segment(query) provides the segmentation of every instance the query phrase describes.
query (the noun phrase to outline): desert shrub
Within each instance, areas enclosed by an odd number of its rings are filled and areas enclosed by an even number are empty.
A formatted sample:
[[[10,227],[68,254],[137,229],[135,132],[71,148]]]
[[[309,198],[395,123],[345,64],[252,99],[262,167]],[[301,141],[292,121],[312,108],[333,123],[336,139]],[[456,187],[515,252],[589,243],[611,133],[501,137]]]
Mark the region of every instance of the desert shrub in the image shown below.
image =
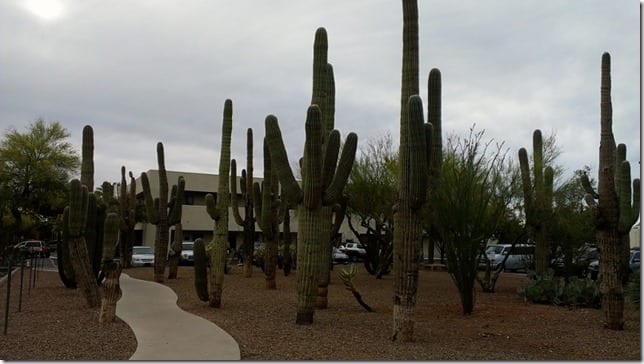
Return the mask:
[[[541,276],[531,273],[529,278],[532,278],[527,286],[519,289],[518,294],[520,298],[533,303],[563,305],[568,306],[593,307],[598,308],[600,304],[600,296],[597,282],[589,279],[579,279],[573,276],[567,281],[560,277],[556,277],[553,270],[549,269],[547,273]]]
[[[630,275],[627,287],[627,296],[629,300],[635,307],[638,311],[640,308],[640,271],[636,270],[630,274]]]

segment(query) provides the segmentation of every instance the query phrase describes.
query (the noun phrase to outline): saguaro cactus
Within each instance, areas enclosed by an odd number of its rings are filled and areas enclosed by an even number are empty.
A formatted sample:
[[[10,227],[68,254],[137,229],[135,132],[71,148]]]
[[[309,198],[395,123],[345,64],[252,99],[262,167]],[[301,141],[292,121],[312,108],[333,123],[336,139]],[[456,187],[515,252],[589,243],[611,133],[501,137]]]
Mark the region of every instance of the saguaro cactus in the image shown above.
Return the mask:
[[[281,203],[278,197],[278,180],[276,174],[272,169],[271,158],[266,139],[264,138],[263,146],[264,158],[264,178],[261,184],[254,182],[254,196],[257,221],[263,233],[264,240],[266,244],[264,262],[264,270],[267,289],[276,289],[276,281],[277,251],[279,236],[279,227],[280,221],[283,215],[280,211]]]
[[[252,264],[255,235],[255,226],[253,186],[253,132],[251,128],[247,128],[247,158],[246,169],[241,170],[240,185],[241,199],[244,205],[244,216],[242,219],[239,209],[239,203],[237,195],[237,184],[236,161],[232,158],[231,165],[231,174],[230,181],[232,210],[234,219],[237,224],[243,228],[243,267],[244,275],[247,279],[252,276]]]
[[[119,249],[123,267],[128,269],[131,265],[132,249],[134,242],[134,228],[136,224],[136,208],[137,204],[136,195],[136,186],[134,177],[131,171],[129,174],[130,180],[129,191],[128,188],[125,171],[127,170],[122,165],[121,172],[121,180],[119,202],[119,215],[120,219],[119,223],[120,233],[120,238]]]
[[[153,199],[151,194],[148,176],[144,171],[141,175],[141,180],[145,198],[147,218],[148,222],[156,225],[156,230],[154,275],[155,282],[163,282],[169,241],[169,227],[171,223],[168,218],[176,213],[172,211],[168,211],[168,189],[167,174],[165,166],[163,143],[159,142],[157,145],[157,153],[159,180],[159,197]]]
[[[550,261],[550,235],[548,231],[552,217],[553,183],[553,170],[551,166],[544,166],[543,157],[543,143],[541,131],[537,129],[533,134],[533,170],[534,178],[531,182],[527,152],[525,148],[519,149],[519,157],[525,207],[526,223],[528,230],[536,241],[535,252],[535,272],[540,275],[546,274]]]
[[[338,153],[337,149],[327,148],[326,155],[322,154],[322,138],[323,128],[320,118],[320,108],[316,105],[311,105],[308,109],[305,127],[306,137],[302,162],[302,187],[296,182],[288,160],[277,118],[270,114],[266,119],[266,141],[269,148],[271,159],[282,186],[282,196],[298,207],[298,231],[297,264],[298,298],[296,324],[312,324],[318,284],[321,249],[326,243],[324,236],[329,230],[329,220],[324,218],[323,209],[332,206],[340,196],[349,176],[355,157],[358,136],[354,133],[348,133],[338,165],[322,162],[330,160],[329,154]],[[334,130],[331,137],[339,139],[339,132]]]
[[[101,308],[99,316],[99,323],[113,322],[116,316],[116,306],[122,295],[119,282],[122,266],[119,259],[114,259],[119,237],[119,215],[113,212],[107,214],[104,225],[104,233],[102,257],[102,270],[105,275],[105,280],[103,284],[103,290],[104,294],[102,300]]]
[[[182,215],[182,206],[184,202],[185,179],[181,175],[178,178],[177,184],[172,187],[169,209],[168,223],[170,226],[174,226],[174,238],[169,251],[169,270],[168,279],[176,279],[178,270],[178,264],[181,258],[182,245],[183,241],[183,234],[181,221]]]
[[[213,239],[208,245],[206,249],[210,258],[211,268],[208,282],[209,286],[209,306],[217,308],[221,306],[221,300],[223,288],[224,275],[226,260],[226,252],[228,244],[228,210],[230,205],[229,186],[230,150],[232,127],[232,123],[233,105],[231,100],[227,99],[224,106],[219,171],[219,182],[217,196],[215,202],[215,198],[211,193],[206,195],[207,212],[215,222]]]
[[[81,291],[87,303],[87,306],[91,308],[99,306],[100,300],[100,291],[91,267],[84,235],[87,217],[88,195],[86,186],[81,184],[78,179],[73,179],[70,184],[70,205],[66,207],[68,215],[69,245],[71,259],[77,284]]]
[[[433,201],[440,185],[440,176],[442,165],[442,111],[441,92],[442,86],[441,73],[439,69],[434,68],[430,70],[428,78],[428,98],[427,102],[428,106],[427,119],[428,123],[432,124],[433,129],[432,138],[431,154],[428,184],[428,197],[429,201]],[[437,225],[437,207],[432,204],[426,204],[427,219],[425,228],[429,235],[429,257],[433,263],[436,242],[440,242]]]
[[[631,179],[629,162],[625,160],[626,156],[626,147],[623,143],[616,147],[612,127],[612,115],[610,57],[609,53],[603,53],[601,67],[601,115],[600,120],[601,128],[599,154],[599,165],[598,192],[593,190],[587,176],[582,176],[581,182],[587,192],[585,200],[594,210],[594,220],[597,241],[601,256],[600,272],[602,277],[600,284],[600,291],[602,299],[601,305],[604,315],[604,324],[607,328],[615,330],[623,330],[624,324],[624,290],[623,283],[626,272],[623,265],[623,261],[628,258],[628,240],[624,238],[638,218],[640,207],[640,180],[636,178],[632,183],[632,191],[630,184]]]
[[[209,297],[208,292],[208,256],[206,252],[205,245],[202,238],[199,238],[195,240],[193,247],[194,264],[195,282],[195,287],[198,297],[202,301],[208,301]]]

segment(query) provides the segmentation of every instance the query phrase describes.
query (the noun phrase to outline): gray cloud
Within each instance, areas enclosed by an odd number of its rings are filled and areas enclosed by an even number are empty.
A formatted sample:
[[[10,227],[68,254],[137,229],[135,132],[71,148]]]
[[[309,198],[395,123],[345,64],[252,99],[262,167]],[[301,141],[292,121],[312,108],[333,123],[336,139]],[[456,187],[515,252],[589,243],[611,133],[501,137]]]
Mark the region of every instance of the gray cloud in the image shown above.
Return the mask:
[[[222,105],[227,97],[234,101],[233,157],[245,165],[246,128],[254,128],[256,175],[262,175],[261,143],[266,114],[278,116],[292,162],[301,154],[304,137],[303,124],[311,93],[312,43],[316,27],[326,26],[329,37],[329,59],[334,65],[337,91],[336,126],[344,136],[350,131],[358,132],[361,142],[388,132],[398,139],[402,13],[397,1],[183,1],[61,1],[65,10],[61,18],[46,22],[25,11],[17,0],[0,2],[0,70],[0,127],[23,128],[37,117],[59,121],[71,132],[74,144],[78,145],[83,124],[94,125],[96,142],[96,180],[118,181],[121,164],[137,174],[156,167],[155,143],[164,142],[168,169],[218,173]],[[426,97],[426,79],[431,67],[440,67],[443,77],[444,132],[464,135],[473,123],[497,140],[505,140],[513,155],[522,146],[530,148],[533,129],[556,133],[563,153],[559,161],[569,172],[587,165],[597,168],[599,137],[599,84],[601,52],[612,52],[614,128],[617,141],[627,143],[634,173],[639,175],[640,135],[639,110],[639,3],[633,2],[500,0],[448,2],[420,0],[421,96]]]

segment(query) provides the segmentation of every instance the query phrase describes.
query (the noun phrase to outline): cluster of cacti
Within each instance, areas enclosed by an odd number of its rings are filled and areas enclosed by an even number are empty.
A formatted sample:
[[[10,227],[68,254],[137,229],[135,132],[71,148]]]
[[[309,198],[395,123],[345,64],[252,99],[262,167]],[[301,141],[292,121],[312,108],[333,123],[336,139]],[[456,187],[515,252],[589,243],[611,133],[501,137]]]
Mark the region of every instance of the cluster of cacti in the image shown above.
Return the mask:
[[[629,243],[628,238],[629,231],[639,216],[640,202],[640,180],[636,178],[631,182],[630,164],[626,159],[626,148],[625,144],[616,145],[612,129],[612,115],[610,57],[609,53],[603,53],[601,65],[601,134],[599,152],[599,167],[598,190],[594,192],[586,174],[582,178],[582,183],[587,192],[585,199],[589,206],[594,209],[596,237],[601,256],[600,272],[602,277],[600,284],[601,302],[606,327],[615,330],[622,330],[624,326],[624,282],[627,271],[624,263],[628,256]]]
[[[414,320],[413,315],[416,302],[423,231],[423,211],[426,201],[431,179],[437,177],[440,156],[432,156],[432,151],[439,146],[432,142],[433,128],[431,123],[424,123],[422,100],[418,95],[419,74],[418,53],[418,9],[416,0],[403,0],[403,48],[401,96],[398,199],[394,207],[394,254],[393,267],[394,275],[393,314],[393,331],[392,340],[406,342],[413,341]],[[429,83],[432,102],[436,102],[433,78]],[[434,116],[441,106],[428,106]]]
[[[66,207],[68,217],[67,220],[67,227],[69,235],[68,245],[76,282],[86,300],[88,307],[97,307],[100,302],[100,291],[94,274],[90,265],[90,259],[85,241],[86,224],[88,216],[88,194],[87,187],[81,183],[78,179],[73,179],[70,184],[70,205]]]
[[[549,241],[550,237],[548,230],[551,224],[552,214],[553,188],[553,170],[551,166],[544,166],[543,153],[543,141],[541,131],[537,129],[533,134],[533,171],[534,179],[531,181],[527,152],[524,147],[519,150],[519,158],[524,199],[524,207],[526,219],[526,226],[536,243],[535,250],[535,271],[538,275],[542,275],[546,273],[550,262],[550,245]]]
[[[141,180],[146,206],[147,221],[156,226],[154,274],[154,280],[157,282],[163,282],[169,241],[169,232],[170,226],[180,222],[181,212],[176,210],[181,208],[181,203],[171,206],[170,211],[168,208],[168,189],[167,172],[165,166],[165,161],[163,144],[160,141],[157,145],[157,153],[159,188],[159,197],[153,199],[150,188],[148,176],[144,171],[141,175]],[[179,177],[179,185],[182,177]],[[179,220],[176,219],[178,215]]]
[[[208,282],[209,288],[209,305],[212,307],[221,307],[221,302],[226,261],[226,253],[228,245],[228,211],[230,204],[229,180],[231,135],[232,131],[232,119],[233,109],[232,100],[226,99],[224,107],[222,129],[222,139],[221,143],[218,186],[216,201],[212,194],[206,194],[206,207],[208,213],[215,223],[214,230],[213,239],[207,246],[206,251],[209,255],[211,264]]]
[[[119,259],[115,259],[115,255],[119,238],[119,217],[117,213],[109,212],[105,219],[102,258],[102,271],[105,277],[103,285],[103,294],[101,307],[99,317],[99,323],[113,322],[116,316],[116,307],[117,301],[122,297],[119,280],[122,269],[121,263]]]
[[[239,184],[240,185],[241,199],[244,205],[244,216],[242,219],[239,209],[239,203],[237,195],[237,184],[236,161],[232,158],[231,165],[231,174],[230,179],[231,199],[233,216],[237,224],[243,228],[243,264],[244,276],[248,278],[252,276],[252,264],[255,235],[255,226],[253,186],[253,133],[251,128],[247,128],[247,160],[246,169],[242,169]]]
[[[182,217],[182,206],[184,202],[185,179],[179,175],[177,184],[172,187],[170,198],[169,207],[170,213],[168,219],[168,224],[174,226],[174,237],[172,241],[168,255],[168,260],[169,270],[168,279],[176,279],[178,271],[178,265],[181,259],[182,246],[183,242],[183,233],[181,221]]]
[[[122,262],[124,268],[131,267],[132,249],[134,242],[134,228],[137,222],[136,209],[137,204],[136,195],[136,184],[132,172],[129,172],[130,182],[129,191],[126,179],[126,169],[122,165],[121,172],[121,180],[119,200],[119,228],[120,230],[119,249]]]
[[[279,238],[279,225],[284,215],[281,211],[285,206],[278,197],[279,189],[279,184],[277,176],[272,168],[270,152],[265,138],[263,143],[264,161],[264,180],[260,183],[254,183],[254,195],[257,220],[259,226],[263,233],[263,238],[265,243],[264,256],[264,271],[267,289],[276,289],[276,284],[277,250]]]
[[[341,197],[354,161],[357,144],[357,134],[349,133],[343,147],[339,162],[340,135],[338,130],[327,131],[333,127],[333,108],[332,81],[332,68],[326,61],[327,42],[325,28],[319,28],[316,33],[314,49],[314,74],[312,103],[308,108],[305,126],[306,137],[303,157],[301,161],[302,179],[302,187],[297,183],[291,170],[278,123],[277,118],[270,114],[266,119],[266,141],[268,145],[273,166],[278,176],[282,189],[282,199],[287,199],[292,206],[297,206],[298,230],[297,262],[298,268],[297,280],[298,294],[296,324],[312,324],[318,288],[320,284],[321,268],[329,265],[330,253],[330,241],[332,210]]]

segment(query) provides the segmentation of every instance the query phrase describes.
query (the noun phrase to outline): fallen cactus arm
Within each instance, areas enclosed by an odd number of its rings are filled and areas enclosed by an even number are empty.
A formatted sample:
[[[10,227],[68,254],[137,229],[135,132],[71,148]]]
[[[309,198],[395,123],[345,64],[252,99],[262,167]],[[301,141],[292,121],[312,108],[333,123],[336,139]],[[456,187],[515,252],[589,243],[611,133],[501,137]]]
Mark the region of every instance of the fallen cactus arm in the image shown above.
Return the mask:
[[[376,312],[362,300],[362,297],[358,291],[356,290],[352,281],[353,278],[357,272],[356,264],[352,264],[350,270],[348,271],[344,269],[339,273],[339,277],[343,282],[347,290],[351,291],[358,303],[369,312]]]

